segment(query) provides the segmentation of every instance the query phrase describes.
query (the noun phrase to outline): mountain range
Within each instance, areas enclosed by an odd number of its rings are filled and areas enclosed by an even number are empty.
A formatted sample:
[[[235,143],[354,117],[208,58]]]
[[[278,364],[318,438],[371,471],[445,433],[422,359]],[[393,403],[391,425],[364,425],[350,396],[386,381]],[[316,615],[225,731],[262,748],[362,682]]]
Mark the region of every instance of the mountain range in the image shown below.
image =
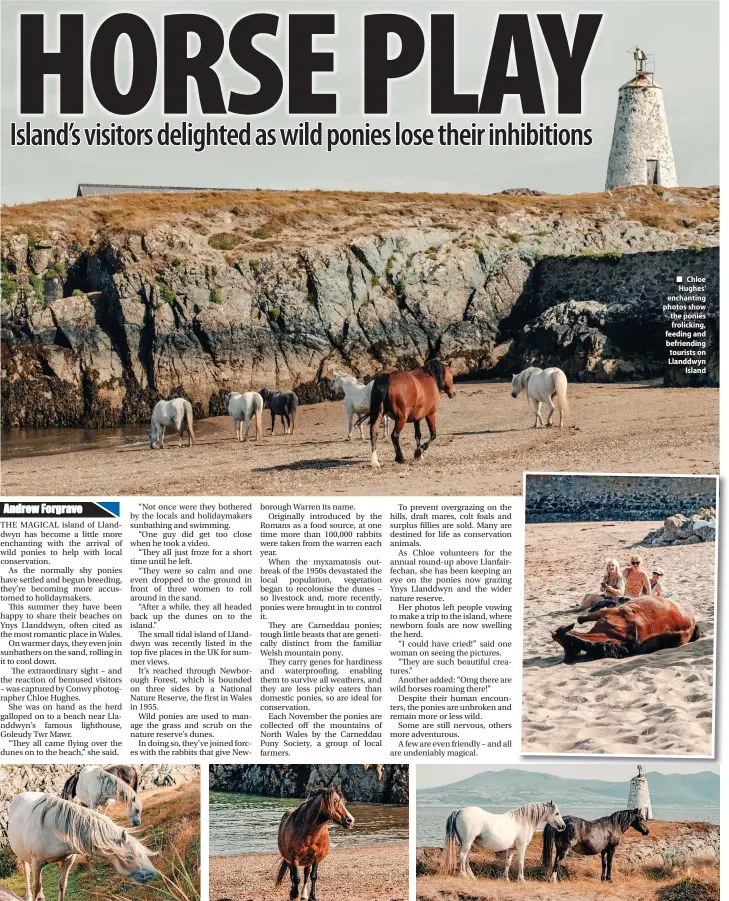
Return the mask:
[[[452,804],[455,808],[474,804],[514,807],[537,800],[553,800],[563,807],[570,806],[604,807],[614,811],[627,805],[629,781],[607,781],[596,779],[567,778],[547,773],[508,769],[498,771],[486,771],[451,784],[416,790],[418,802]],[[686,806],[691,808],[719,806],[719,774],[707,771],[693,773],[667,773],[645,772],[653,808]]]

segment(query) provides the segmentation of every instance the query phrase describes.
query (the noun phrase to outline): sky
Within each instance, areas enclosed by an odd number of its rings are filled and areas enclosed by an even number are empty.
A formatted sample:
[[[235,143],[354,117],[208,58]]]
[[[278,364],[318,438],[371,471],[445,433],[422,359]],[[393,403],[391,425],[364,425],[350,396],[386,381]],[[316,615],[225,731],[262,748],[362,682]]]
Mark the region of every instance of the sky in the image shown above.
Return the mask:
[[[595,779],[611,782],[629,781],[637,772],[635,760],[628,763],[601,762],[596,764],[572,762],[561,764],[476,765],[430,764],[417,766],[417,788],[421,789],[442,786],[463,780],[482,772],[497,772],[502,770],[515,768],[573,779]],[[663,774],[680,773],[692,773],[708,771],[719,774],[719,766],[709,761],[675,761],[642,761],[645,773],[658,772]]]
[[[2,0],[2,144],[2,202],[12,204],[74,195],[79,181],[212,187],[457,192],[489,193],[511,187],[531,187],[558,194],[603,190],[619,86],[631,78],[634,64],[628,49],[637,44],[655,55],[656,80],[662,85],[680,185],[715,185],[719,180],[718,3],[714,0],[551,0],[541,3],[516,0],[462,2],[458,0],[369,2],[324,0],[269,0],[262,4],[215,0],[152,0],[124,2],[124,11],[143,14],[157,35],[160,64],[155,94],[145,110],[133,117],[114,118],[98,106],[87,84],[86,117],[70,117],[80,127],[124,121],[127,126],[159,128],[162,124],[161,26],[163,13],[194,11],[216,17],[226,31],[245,13],[264,10],[284,16],[278,37],[259,38],[258,46],[285,68],[287,11],[337,11],[337,35],[320,39],[322,49],[334,49],[336,73],[317,76],[319,90],[337,90],[339,97],[338,127],[362,127],[362,19],[364,12],[401,12],[418,19],[428,37],[430,12],[456,13],[456,89],[481,94],[497,13],[513,11],[530,13],[547,114],[527,119],[593,129],[593,145],[573,148],[347,148],[328,153],[323,148],[210,148],[199,154],[188,148],[29,148],[9,146],[11,122],[20,120],[17,88],[19,12],[28,11],[47,13],[47,49],[55,49],[58,12],[85,12],[87,36],[120,6],[106,0]],[[539,11],[564,13],[570,36],[579,11],[605,13],[583,80],[583,114],[556,119],[556,81],[535,14]],[[391,114],[369,124],[393,127],[396,119],[411,127],[436,126],[446,120],[427,115],[430,66],[427,54],[415,74],[391,86]],[[235,66],[226,51],[216,67],[226,95],[232,90],[253,90],[256,82]],[[46,116],[33,118],[33,126],[58,127],[63,121],[57,111],[57,76],[47,78]],[[253,126],[272,127],[296,125],[301,120],[286,113],[286,94],[271,113],[255,118]],[[478,125],[522,120],[518,100],[509,98],[500,117],[481,116]],[[128,50],[120,40],[117,67],[120,86],[130,78]],[[231,115],[215,118],[216,123],[243,125],[241,118]],[[186,117],[197,125],[205,124],[199,112]],[[471,125],[472,116],[458,117],[458,125]]]

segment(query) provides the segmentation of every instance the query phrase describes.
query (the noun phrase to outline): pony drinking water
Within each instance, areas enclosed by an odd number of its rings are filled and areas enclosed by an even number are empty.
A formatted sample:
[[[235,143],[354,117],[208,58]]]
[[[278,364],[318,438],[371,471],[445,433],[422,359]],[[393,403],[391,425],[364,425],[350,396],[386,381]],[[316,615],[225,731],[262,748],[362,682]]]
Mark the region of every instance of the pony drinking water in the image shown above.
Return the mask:
[[[537,367],[530,367],[512,377],[512,397],[517,398],[521,392],[525,391],[528,399],[535,411],[535,428],[544,424],[541,413],[541,405],[545,404],[549,410],[546,426],[551,427],[555,409],[559,408],[560,413],[559,428],[563,426],[564,413],[568,412],[567,391],[567,377],[561,369],[553,367],[543,370]]]
[[[227,409],[233,420],[235,437],[239,442],[248,440],[249,427],[251,419],[255,417],[256,441],[262,441],[262,423],[263,399],[259,393],[250,391],[243,393],[233,392],[227,395]],[[245,422],[245,437],[243,437],[243,426]]]
[[[544,828],[542,859],[547,872],[547,878],[557,882],[560,862],[570,851],[587,856],[601,854],[602,860],[601,881],[612,881],[612,860],[623,834],[631,827],[644,836],[649,834],[646,822],[640,809],[625,809],[593,821],[587,821],[578,817],[568,816],[564,817],[565,829],[557,833],[549,824]],[[551,863],[554,852],[554,864]]]
[[[290,901],[299,897],[299,866],[304,868],[301,898],[316,901],[316,884],[319,864],[329,853],[329,841],[328,822],[334,822],[348,830],[354,826],[354,819],[345,806],[345,800],[340,790],[331,785],[312,792],[306,800],[296,808],[288,811],[283,815],[278,832],[278,845],[282,858],[276,882],[277,887],[283,882],[287,872],[291,873]]]
[[[165,430],[167,426],[174,426],[178,437],[178,447],[181,446],[182,431],[186,428],[189,436],[188,447],[196,441],[193,428],[193,412],[191,403],[183,398],[175,398],[171,400],[161,400],[155,405],[152,415],[149,431],[149,443],[151,449],[155,449],[158,444],[160,449],[164,449],[164,442]]]
[[[416,441],[415,459],[419,459],[436,437],[436,416],[441,392],[445,392],[450,398],[455,397],[453,375],[449,366],[437,359],[430,359],[420,368],[407,372],[380,373],[373,381],[370,410],[371,463],[374,468],[380,466],[377,454],[377,433],[380,422],[384,415],[390,416],[395,422],[391,437],[395,450],[397,464],[406,462],[400,446],[399,436],[407,422],[413,422]],[[424,417],[427,423],[430,437],[421,447],[421,422]]]
[[[112,822],[109,818],[60,798],[40,792],[26,792],[15,796],[10,804],[7,834],[10,846],[23,865],[26,885],[26,901],[44,901],[41,873],[45,864],[56,862],[59,866],[58,901],[64,901],[69,874],[78,856],[101,857],[111,863],[118,873],[142,884],[157,876],[157,871],[150,861],[151,854],[142,843]]]
[[[98,766],[85,766],[64,785],[62,796],[70,800],[77,799],[81,805],[105,814],[111,804],[118,800],[125,802],[127,816],[132,827],[141,825],[142,804],[139,795],[124,780]]]
[[[440,871],[441,875],[454,875],[475,877],[468,862],[468,855],[474,842],[484,849],[495,852],[507,852],[504,876],[508,882],[510,865],[515,851],[518,855],[518,881],[524,881],[524,861],[527,848],[538,826],[545,821],[559,831],[566,828],[558,807],[552,800],[547,803],[531,803],[503,814],[493,814],[475,806],[465,807],[453,812],[448,818]]]
[[[344,401],[348,431],[347,440],[351,441],[354,427],[354,416],[358,415],[357,424],[361,439],[365,439],[362,426],[364,419],[368,418],[370,413],[371,397],[374,382],[372,381],[365,385],[360,384],[355,377],[341,373],[335,373],[331,386],[332,394],[342,390],[344,394]],[[383,416],[382,421],[384,438],[389,421],[387,416]]]

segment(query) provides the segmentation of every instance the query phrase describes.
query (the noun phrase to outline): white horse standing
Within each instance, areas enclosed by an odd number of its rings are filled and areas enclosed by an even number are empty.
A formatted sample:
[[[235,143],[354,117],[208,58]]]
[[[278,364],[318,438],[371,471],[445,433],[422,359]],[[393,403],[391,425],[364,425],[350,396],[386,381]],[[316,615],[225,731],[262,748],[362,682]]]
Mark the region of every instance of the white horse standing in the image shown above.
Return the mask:
[[[79,773],[75,791],[75,798],[84,806],[96,811],[106,814],[109,806],[119,799],[125,803],[127,816],[132,827],[141,825],[142,803],[138,794],[125,782],[113,774],[106,771],[101,766],[85,766]]]
[[[541,404],[545,404],[549,409],[547,425],[551,427],[555,409],[559,407],[560,415],[559,427],[562,428],[564,415],[568,411],[567,392],[567,377],[561,369],[553,367],[544,370],[537,367],[530,367],[512,377],[512,397],[516,398],[522,391],[526,391],[528,400],[532,405],[535,411],[535,428],[544,424],[541,414]]]
[[[518,881],[524,881],[524,861],[527,848],[538,826],[545,821],[559,831],[564,831],[565,825],[558,807],[553,801],[531,803],[503,814],[493,814],[475,806],[465,807],[453,812],[448,818],[440,872],[444,875],[455,875],[475,877],[468,862],[468,855],[474,841],[484,849],[494,852],[507,852],[504,877],[508,881],[511,862],[515,851],[518,855]]]
[[[362,424],[369,414],[372,389],[374,382],[372,381],[365,385],[360,384],[355,377],[342,373],[335,373],[330,389],[335,393],[340,390],[344,393],[344,400],[348,432],[347,440],[351,441],[354,424],[354,416],[358,415],[357,424],[359,428],[360,439],[364,440],[364,436]],[[383,437],[386,436],[389,421],[387,416],[383,416],[382,422],[383,428]]]
[[[178,447],[181,447],[182,426],[186,426],[189,436],[188,447],[196,441],[193,428],[193,412],[191,403],[183,398],[175,398],[171,400],[161,400],[154,406],[149,431],[149,438],[150,448],[154,449],[159,444],[160,449],[164,449],[164,438],[166,426],[174,426],[178,436]]]
[[[239,442],[248,440],[249,427],[251,419],[255,416],[256,441],[262,441],[262,413],[264,404],[262,396],[256,392],[249,391],[244,393],[231,392],[227,397],[227,407],[229,414],[233,419],[234,431],[236,438]],[[243,425],[245,421],[245,437],[243,437]]]
[[[26,792],[15,796],[10,805],[7,835],[10,846],[23,865],[26,885],[26,901],[45,901],[40,873],[47,863],[58,863],[60,871],[58,901],[64,901],[69,874],[78,856],[101,857],[109,861],[120,874],[142,884],[158,874],[150,859],[151,854],[144,845],[106,817],[60,798],[42,792]]]

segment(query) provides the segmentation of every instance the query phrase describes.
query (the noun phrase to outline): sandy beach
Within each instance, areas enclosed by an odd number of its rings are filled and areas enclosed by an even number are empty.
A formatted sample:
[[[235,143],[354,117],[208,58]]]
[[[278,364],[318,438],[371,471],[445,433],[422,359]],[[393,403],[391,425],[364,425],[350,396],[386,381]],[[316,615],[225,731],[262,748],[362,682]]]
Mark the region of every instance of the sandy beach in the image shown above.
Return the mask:
[[[646,569],[658,564],[665,570],[664,591],[678,601],[691,602],[705,637],[683,647],[620,660],[582,661],[570,667],[562,663],[563,651],[550,637],[551,629],[576,621],[571,605],[581,600],[586,591],[598,586],[606,558],[617,557],[624,566],[633,549],[658,522],[590,522],[559,524],[530,524],[526,526],[522,747],[524,753],[554,753],[636,755],[711,755],[712,739],[715,543],[639,549]]]
[[[333,848],[320,866],[316,897],[324,901],[402,901],[408,897],[408,844],[404,843],[352,848]],[[253,854],[210,858],[210,901],[224,898],[233,901],[287,901],[290,884],[288,878],[278,889],[274,884],[280,858],[277,854]]]
[[[370,468],[369,441],[347,441],[343,402],[336,401],[300,407],[294,436],[270,435],[270,415],[264,410],[264,441],[236,444],[229,416],[196,422],[198,445],[180,450],[170,435],[165,452],[150,451],[142,425],[130,443],[119,440],[100,449],[80,450],[58,430],[60,453],[2,459],[2,494],[13,496],[225,495],[236,496],[267,495],[468,495],[505,496],[522,494],[522,471],[594,471],[599,447],[599,468],[605,472],[705,473],[718,472],[718,389],[664,389],[653,383],[569,385],[570,414],[563,429],[532,429],[533,418],[523,398],[511,399],[509,383],[471,382],[457,384],[456,398],[441,397],[437,440],[420,463],[413,463],[414,442],[412,425],[406,426],[402,443],[409,465],[396,465],[390,438],[379,441],[380,471]],[[606,423],[617,422],[628,410],[637,422],[651,422],[650,430],[640,430],[628,440],[617,429],[606,435]]]

